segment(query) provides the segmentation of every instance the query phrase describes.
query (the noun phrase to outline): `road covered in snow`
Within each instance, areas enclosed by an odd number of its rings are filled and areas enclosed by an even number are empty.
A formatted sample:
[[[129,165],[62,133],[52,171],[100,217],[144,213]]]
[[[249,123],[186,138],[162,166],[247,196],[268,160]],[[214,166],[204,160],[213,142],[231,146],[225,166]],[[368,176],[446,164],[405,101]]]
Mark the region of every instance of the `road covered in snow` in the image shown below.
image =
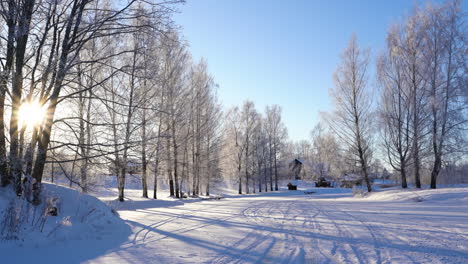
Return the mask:
[[[49,217],[41,224],[41,218],[23,219],[25,229],[17,240],[0,240],[1,263],[49,263],[219,263],[434,263],[468,263],[468,186],[425,190],[382,189],[364,197],[353,197],[350,189],[326,188],[307,188],[296,191],[283,191],[241,196],[228,194],[222,200],[178,199],[167,198],[167,193],[161,193],[158,200],[141,198],[141,190],[129,189],[125,192],[128,198],[123,204],[115,200],[116,190],[107,188],[99,193],[100,199],[60,186],[47,185],[48,195],[59,197],[59,216]],[[0,196],[0,209],[7,210],[7,197]],[[114,208],[119,213],[119,217],[103,202]]]
[[[349,190],[337,189],[316,189],[306,190],[315,193],[304,194],[305,190],[289,191],[197,202],[133,200],[126,203],[118,209],[121,217],[130,225],[133,232],[127,241],[97,257],[87,260],[93,263],[281,263],[468,263],[468,188],[449,188],[440,190],[406,191],[397,190],[380,192],[365,198],[353,198]]]

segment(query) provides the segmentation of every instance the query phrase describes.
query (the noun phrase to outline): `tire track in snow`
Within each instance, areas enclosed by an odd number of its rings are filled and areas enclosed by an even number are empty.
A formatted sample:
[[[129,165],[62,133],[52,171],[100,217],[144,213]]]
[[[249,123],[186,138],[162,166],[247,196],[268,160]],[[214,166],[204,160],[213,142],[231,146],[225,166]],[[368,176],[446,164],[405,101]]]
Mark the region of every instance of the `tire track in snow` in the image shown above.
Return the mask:
[[[243,260],[246,254],[250,258],[249,252],[257,247],[268,240],[258,238],[260,234],[258,230],[253,229],[242,238],[237,241],[233,244],[229,246],[231,252],[227,252],[211,261],[210,263],[222,264],[227,263],[239,263],[239,261]],[[267,204],[267,202],[261,201],[260,204],[256,202],[255,204],[243,209],[240,213],[243,218],[248,221],[252,219],[254,223],[263,225],[265,223],[260,223],[257,219],[258,215],[258,211],[260,210],[262,205]],[[272,247],[271,243],[277,242],[273,240],[268,247]],[[266,234],[262,234],[266,237],[271,233]]]
[[[332,242],[332,248],[333,249],[329,250],[323,245],[323,240],[317,237],[314,239],[316,246],[316,248],[323,257],[325,257],[325,262],[322,261],[317,263],[341,263],[342,261],[335,256],[336,248],[337,250],[338,246],[336,242]],[[317,217],[321,215],[321,216],[326,217],[321,206],[320,208],[316,203],[314,204],[315,201],[309,201],[311,202],[309,206],[314,208],[316,212],[316,214],[312,217],[310,223],[308,224],[312,225],[314,231],[318,234],[323,234],[324,230],[325,229],[321,228],[321,224],[317,221]]]
[[[296,234],[291,235],[291,240],[295,243],[296,247],[285,263],[324,263],[317,261],[319,257],[312,249],[318,250],[318,245],[317,240],[313,238],[308,238],[297,234],[301,232],[311,232],[310,228],[312,228],[312,232],[316,232],[314,224],[316,217],[320,214],[320,210],[315,207],[312,208],[316,210],[310,210],[310,203],[304,204],[304,201],[294,201],[289,204],[287,214],[293,216],[294,222],[292,222],[292,227]],[[315,243],[316,247],[311,247],[311,243]],[[320,249],[318,253],[328,259],[325,255],[321,254]]]
[[[154,223],[150,225],[146,225],[145,227],[141,227],[133,236],[133,238],[132,243],[135,244],[140,243],[138,244],[144,243],[148,235],[148,234],[152,232],[151,229],[159,227],[171,222],[184,216],[186,215],[177,215],[179,216],[168,217],[167,219]],[[142,235],[140,236],[143,237],[137,240],[137,239],[146,229],[146,232]]]
[[[304,255],[303,244],[299,244],[295,237],[289,235],[286,225],[294,221],[294,218],[289,218],[295,202],[293,201],[288,202],[284,201],[277,202],[267,201],[261,201],[241,211],[247,221],[253,223],[260,228],[255,230],[230,246],[237,249],[238,254],[226,254],[215,259],[211,263],[279,263],[304,263],[302,260]]]
[[[141,230],[137,232],[134,239],[135,243],[142,244],[154,242],[169,237],[166,235],[162,235],[152,230],[158,227],[160,227],[166,224],[169,224],[178,219],[183,219],[190,215],[194,222],[199,217],[194,215],[190,213],[184,213],[186,214],[181,214],[153,224],[145,226]],[[193,225],[189,225],[170,232],[178,235],[182,234],[207,226],[211,225],[217,222],[220,222],[235,218],[236,218],[236,215],[232,214],[225,217],[222,217],[210,219],[210,223],[201,222],[203,223],[197,223]],[[152,233],[159,237],[147,242],[147,236]],[[146,230],[145,234],[140,239],[136,241],[137,236],[144,230]],[[168,214],[167,212],[159,212],[161,213]],[[192,219],[187,219],[190,220]]]
[[[377,258],[375,263],[382,263],[382,259],[381,255],[382,255],[381,249],[376,247],[376,245],[379,245],[384,242],[379,238],[383,236],[380,236],[376,235],[376,231],[373,226],[372,226],[368,224],[358,217],[342,209],[338,209],[338,212],[340,212],[352,218],[362,224],[360,225],[366,229],[367,229],[368,233],[372,238],[373,244],[373,251],[375,252],[376,258]]]
[[[333,224],[338,232],[338,236],[344,238],[349,238],[354,239],[359,238],[362,231],[346,227],[346,224],[341,224],[337,222],[337,218],[340,221],[349,221],[349,219],[341,217],[336,216],[337,213],[341,213],[348,217],[351,215],[347,215],[338,209],[336,207],[334,211],[328,210],[323,211],[332,224]],[[340,244],[342,244],[343,248],[347,248],[349,250],[341,251],[337,251],[342,253],[351,251],[353,255],[357,261],[352,262],[348,261],[352,258],[345,256],[344,257],[346,263],[379,263],[368,258],[369,255],[364,252],[361,245],[356,245],[351,241],[344,241]],[[375,240],[373,243],[369,243],[372,249],[375,253]]]
[[[415,262],[414,256],[411,256],[407,254],[402,254],[405,252],[400,250],[398,254],[398,258],[394,260],[395,256],[392,252],[381,245],[391,245],[398,241],[402,244],[406,244],[411,245],[411,241],[406,237],[403,236],[399,233],[385,232],[379,231],[377,226],[372,225],[369,221],[362,220],[362,218],[348,212],[342,209],[339,209],[340,212],[352,218],[362,224],[360,225],[364,227],[369,231],[366,233],[370,234],[373,240],[374,248],[377,258],[377,263],[387,262],[393,263],[394,262],[399,263],[403,261],[411,263]],[[402,229],[407,229],[406,227],[402,227]]]
[[[325,255],[329,258],[328,262],[339,263],[368,263],[367,258],[365,258],[366,254],[363,254],[362,250],[357,247],[348,241],[343,241],[337,242],[338,238],[348,238],[354,239],[358,237],[351,229],[345,227],[335,220],[343,220],[342,218],[338,218],[332,213],[336,212],[321,206],[319,207],[320,202],[312,201],[312,206],[316,208],[316,210],[320,210],[320,215],[322,215],[325,220],[319,221],[315,221],[315,226],[321,235],[328,236],[335,236],[335,239],[328,239],[325,241],[323,239],[317,238],[317,242],[319,246],[321,253]],[[331,243],[331,247],[324,243],[327,242]]]
[[[317,217],[322,214],[322,209],[315,205],[311,204],[313,201],[306,201],[308,202],[307,206],[300,206],[301,211],[305,218],[303,221],[302,226],[304,230],[309,230],[309,231],[317,234],[321,232],[319,228],[318,229]],[[306,241],[303,243],[308,244],[311,242],[315,244],[315,246],[311,247],[311,251],[311,256],[315,256],[313,258],[314,263],[329,263],[333,260],[337,263],[337,259],[323,251],[321,247],[320,239],[316,237],[312,238],[311,237],[311,241]],[[312,216],[310,213],[312,211],[315,213]],[[309,210],[311,206],[315,210]],[[314,249],[317,252],[313,252]]]

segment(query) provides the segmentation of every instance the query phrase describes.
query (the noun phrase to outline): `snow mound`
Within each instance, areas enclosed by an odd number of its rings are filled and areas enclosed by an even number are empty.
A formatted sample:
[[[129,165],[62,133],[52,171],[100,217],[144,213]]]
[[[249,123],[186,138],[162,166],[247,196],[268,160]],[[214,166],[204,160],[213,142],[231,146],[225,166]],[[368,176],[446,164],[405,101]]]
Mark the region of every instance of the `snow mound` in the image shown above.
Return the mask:
[[[13,244],[17,243],[22,246],[26,246],[31,243],[35,245],[45,246],[63,243],[65,241],[88,240],[101,240],[111,236],[116,232],[129,235],[130,229],[126,223],[118,216],[118,214],[97,198],[66,187],[44,183],[43,186],[43,196],[41,205],[34,206],[22,199],[16,199],[13,193],[5,189],[0,189],[0,220],[5,227],[5,223],[9,223],[14,232],[8,232],[7,228],[2,228],[2,240],[0,243]],[[47,213],[50,207],[57,207],[57,216],[52,216]],[[12,218],[12,212],[16,212],[16,216]],[[10,219],[16,219],[14,222]]]
[[[455,201],[468,202],[468,187],[460,187],[458,188],[452,188],[430,189],[396,189],[381,191],[373,192],[368,194],[364,197],[358,199],[362,199],[374,201],[404,201],[427,202],[438,202]]]

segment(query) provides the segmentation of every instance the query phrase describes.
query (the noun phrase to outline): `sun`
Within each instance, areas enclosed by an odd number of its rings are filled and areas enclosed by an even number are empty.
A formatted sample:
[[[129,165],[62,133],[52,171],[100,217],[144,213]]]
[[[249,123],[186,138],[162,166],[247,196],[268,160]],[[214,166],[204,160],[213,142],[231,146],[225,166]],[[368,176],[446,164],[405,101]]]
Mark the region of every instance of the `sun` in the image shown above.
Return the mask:
[[[46,112],[44,107],[40,105],[37,101],[32,101],[30,102],[25,102],[20,106],[18,114],[19,122],[20,126],[24,126],[31,127],[37,126],[41,124],[45,117]]]

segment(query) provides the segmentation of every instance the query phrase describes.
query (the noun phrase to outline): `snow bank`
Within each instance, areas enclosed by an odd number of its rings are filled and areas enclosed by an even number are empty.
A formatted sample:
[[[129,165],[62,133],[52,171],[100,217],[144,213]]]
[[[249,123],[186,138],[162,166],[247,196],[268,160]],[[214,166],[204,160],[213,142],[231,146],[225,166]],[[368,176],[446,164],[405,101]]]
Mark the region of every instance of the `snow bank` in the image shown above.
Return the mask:
[[[374,201],[405,201],[428,202],[426,201],[435,202],[458,201],[464,202],[468,202],[468,187],[459,187],[455,188],[451,188],[429,189],[394,189],[374,192],[370,193],[363,197],[357,199],[362,199]]]
[[[74,259],[78,262],[85,260],[90,256],[95,256],[97,248],[104,249],[115,246],[127,239],[131,232],[130,227],[120,218],[118,214],[97,198],[65,187],[49,184],[44,184],[43,203],[36,207],[23,200],[14,199],[14,193],[6,190],[0,190],[0,221],[4,224],[12,207],[18,212],[19,226],[15,239],[6,240],[4,233],[0,242],[0,255],[6,256],[7,263],[20,263],[24,261],[33,260],[37,257],[44,258],[44,252],[51,252],[50,257],[53,263],[62,260]],[[58,209],[57,216],[51,216],[46,213],[47,204],[54,204]],[[89,247],[83,252],[80,247],[90,244],[100,245],[95,247]]]

